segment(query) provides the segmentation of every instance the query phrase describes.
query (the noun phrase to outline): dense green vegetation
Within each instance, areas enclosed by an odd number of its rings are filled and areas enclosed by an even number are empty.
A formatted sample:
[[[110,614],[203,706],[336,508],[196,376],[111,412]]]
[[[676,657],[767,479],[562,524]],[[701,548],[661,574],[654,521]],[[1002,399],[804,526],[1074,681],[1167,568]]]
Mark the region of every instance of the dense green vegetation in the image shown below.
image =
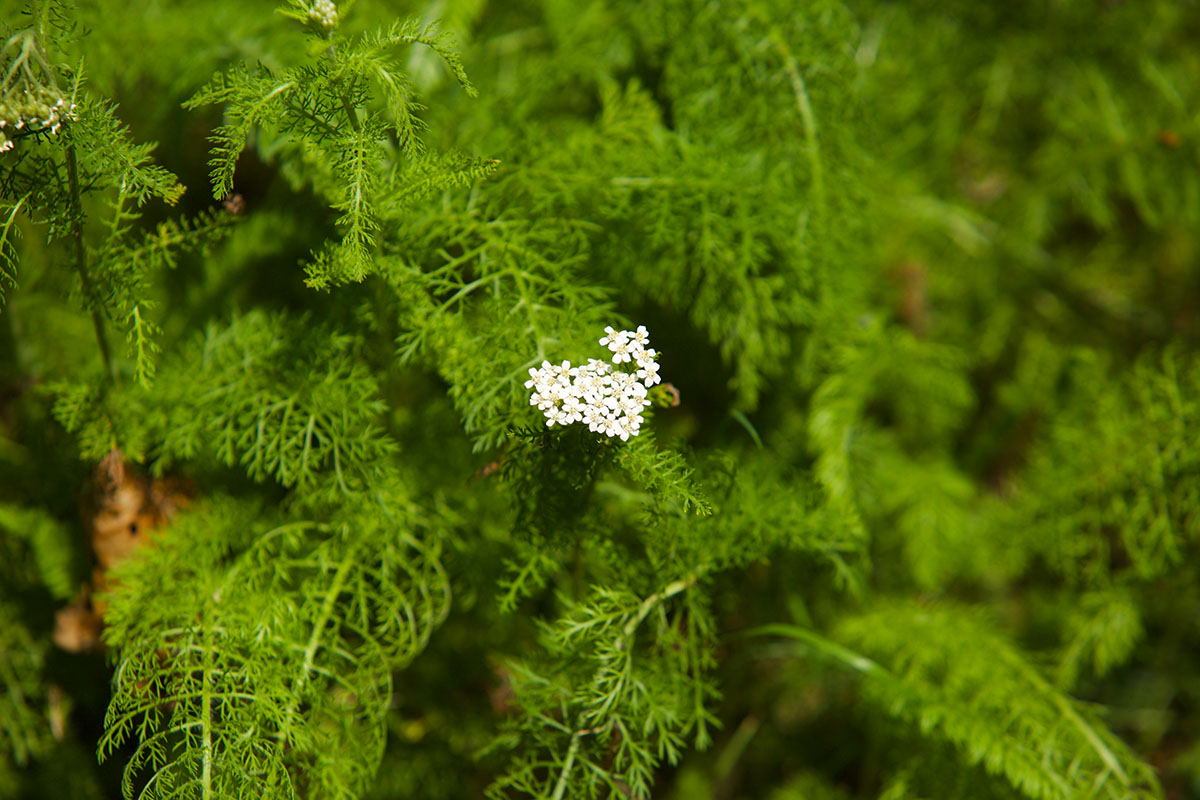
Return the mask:
[[[840,798],[1200,798],[1200,113],[1200,5],[1176,0],[984,3],[793,0],[468,0],[257,3],[244,0],[3,0],[0,98],[0,798]],[[628,364],[579,366],[611,354],[642,324],[651,339]],[[86,624],[103,614],[103,642],[88,646]]]

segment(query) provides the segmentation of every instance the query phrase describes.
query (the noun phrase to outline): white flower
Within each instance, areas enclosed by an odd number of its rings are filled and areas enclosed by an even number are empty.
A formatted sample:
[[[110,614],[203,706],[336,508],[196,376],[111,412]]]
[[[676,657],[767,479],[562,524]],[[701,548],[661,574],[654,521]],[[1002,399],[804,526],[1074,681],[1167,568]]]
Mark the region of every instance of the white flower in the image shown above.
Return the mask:
[[[604,346],[609,346],[611,349],[614,342],[621,341],[627,341],[628,335],[628,331],[616,332],[612,326],[606,326],[605,329],[606,336],[601,338],[598,343]]]
[[[659,370],[659,365],[653,361],[648,360],[641,364],[641,368],[636,372],[636,376],[644,382],[646,387],[652,386],[662,381],[658,374]]]
[[[623,339],[619,339],[610,343],[609,348],[613,353],[612,360],[614,364],[629,362],[631,359],[630,347],[627,341]]]
[[[629,432],[621,422],[615,416],[607,418],[604,428],[604,433],[610,437],[619,436],[623,441],[627,441],[629,437]]]
[[[636,362],[637,373],[623,371],[602,360],[591,358],[584,364],[573,366],[569,360],[554,365],[544,360],[539,368],[529,368],[525,388],[533,390],[529,401],[544,414],[548,428],[582,422],[593,432],[627,441],[629,437],[638,435],[643,422],[642,409],[651,404],[648,395],[649,388],[660,381],[656,350],[648,349],[649,335],[644,325],[633,331],[618,331],[608,325],[599,343],[611,350],[613,364]]]
[[[595,432],[602,432],[607,416],[605,409],[597,404],[589,403],[584,406],[582,414],[582,422],[588,426],[590,431]]]

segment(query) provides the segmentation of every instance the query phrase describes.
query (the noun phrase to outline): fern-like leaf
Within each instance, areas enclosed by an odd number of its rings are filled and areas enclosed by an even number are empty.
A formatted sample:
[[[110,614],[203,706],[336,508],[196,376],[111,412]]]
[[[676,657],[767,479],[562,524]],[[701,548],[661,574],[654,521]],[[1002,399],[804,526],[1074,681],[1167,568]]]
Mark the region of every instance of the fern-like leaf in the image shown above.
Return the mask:
[[[20,232],[16,225],[16,221],[21,208],[27,198],[23,197],[14,202],[0,205],[0,213],[6,212],[3,224],[0,228],[0,308],[2,308],[5,298],[6,289],[15,289],[17,285],[17,272],[18,262],[15,242]]]
[[[245,530],[246,508],[222,500],[196,511],[174,528],[159,548],[122,566],[119,586],[112,592],[106,637],[119,656],[100,752],[106,758],[131,737],[138,743],[125,771],[124,794],[130,799],[248,797],[356,797],[368,784],[382,754],[392,669],[403,666],[421,650],[447,610],[448,586],[436,553],[413,537],[408,519],[395,507],[377,507],[328,525],[295,520],[269,529]]]
[[[1081,797],[1121,799],[1162,797],[1153,769],[1143,762],[1086,707],[1057,689],[1026,656],[992,628],[983,616],[964,608],[889,604],[840,622],[831,641],[807,629],[779,625],[765,626],[760,632],[795,638],[821,656],[836,661],[859,675],[866,695],[880,709],[912,725],[921,735],[951,744],[966,763],[980,765],[1033,800],[1070,800]]]
[[[395,447],[375,422],[382,408],[376,383],[363,365],[348,354],[350,340],[329,330],[316,338],[304,319],[254,313],[237,318],[228,326],[211,326],[206,334],[163,367],[171,412],[160,431],[163,455],[184,459],[211,447],[226,464],[241,464],[254,479],[272,478],[311,497],[334,499],[365,491],[381,481]],[[191,386],[187,394],[176,391],[175,386]],[[176,378],[186,372],[189,379]]]
[[[152,143],[133,144],[127,127],[118,118],[116,105],[86,96],[82,96],[76,118],[63,132],[77,149],[82,184],[92,189],[107,186],[120,186],[139,206],[153,196],[158,198],[173,206],[184,193],[184,188],[173,174],[161,166],[152,163],[151,155],[156,145]]]

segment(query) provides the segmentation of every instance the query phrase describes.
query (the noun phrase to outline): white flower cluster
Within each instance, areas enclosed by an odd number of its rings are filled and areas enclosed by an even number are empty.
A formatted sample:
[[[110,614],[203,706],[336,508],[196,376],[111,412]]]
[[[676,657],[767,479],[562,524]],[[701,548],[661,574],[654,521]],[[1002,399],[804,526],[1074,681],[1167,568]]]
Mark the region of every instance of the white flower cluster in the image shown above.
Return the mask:
[[[309,9],[308,14],[309,20],[318,26],[327,30],[331,30],[337,26],[338,20],[338,14],[336,6],[331,0],[314,0]]]
[[[56,90],[45,86],[36,86],[31,89],[10,92],[0,100],[0,153],[10,150],[14,145],[13,137],[28,126],[31,131],[50,129],[49,134],[56,134],[64,121],[73,118],[77,105],[71,103]]]
[[[633,363],[638,367],[636,372],[621,371],[604,361],[590,358],[586,364],[574,368],[568,360],[556,365],[544,360],[540,368],[531,368],[525,386],[534,390],[529,401],[545,414],[548,426],[583,422],[593,432],[627,441],[629,437],[638,435],[642,421],[642,409],[650,405],[648,389],[660,381],[656,351],[648,347],[648,334],[645,326],[639,326],[636,331],[616,331],[609,325],[599,343],[610,348],[612,364]]]

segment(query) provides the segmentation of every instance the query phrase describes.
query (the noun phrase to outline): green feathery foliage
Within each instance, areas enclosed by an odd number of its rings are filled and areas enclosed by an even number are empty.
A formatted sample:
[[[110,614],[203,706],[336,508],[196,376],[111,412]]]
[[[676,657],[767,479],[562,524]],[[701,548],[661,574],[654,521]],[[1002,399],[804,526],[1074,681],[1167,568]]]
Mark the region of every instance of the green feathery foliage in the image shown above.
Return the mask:
[[[448,609],[449,589],[435,549],[423,542],[405,501],[388,499],[329,524],[287,520],[269,529],[245,530],[246,509],[237,503],[214,501],[189,515],[184,533],[119,572],[121,586],[106,617],[106,639],[128,655],[118,665],[100,753],[103,758],[134,737],[138,746],[125,769],[125,792],[143,797],[238,797],[357,796],[369,782],[383,750],[392,671],[418,654]]]
[[[0,797],[381,800],[709,798],[948,800],[1200,797],[1197,667],[1200,373],[1200,121],[1199,12],[1189,3],[889,3],[876,0],[529,0],[519,3],[230,0],[0,0]],[[73,653],[91,627],[102,625],[101,646]]]
[[[1006,779],[1025,796],[1033,798],[1071,798],[1085,796],[1115,798],[1154,797],[1158,789],[1152,770],[1140,761],[1085,708],[1065,695],[975,613],[961,608],[885,605],[874,611],[841,620],[832,641],[805,629],[768,625],[761,632],[788,636],[811,646],[812,650],[860,674],[866,698],[887,713],[913,725],[923,735],[943,739],[962,753],[964,759]]]
[[[74,556],[69,528],[40,509],[21,508],[0,503],[0,528],[5,534],[5,580],[15,587],[41,586],[51,593],[56,600],[65,601],[75,594],[80,576],[77,561]]]
[[[298,176],[311,174],[313,186],[339,214],[336,223],[342,240],[316,253],[307,268],[309,285],[318,288],[361,280],[375,271],[381,194],[402,203],[407,197],[462,184],[487,171],[488,161],[426,158],[420,133],[425,129],[411,83],[394,59],[393,50],[402,45],[421,44],[438,53],[469,95],[476,94],[447,36],[413,21],[402,21],[353,41],[341,41],[334,28],[313,20],[307,3],[297,2],[284,15],[308,23],[313,38],[310,62],[278,74],[261,64],[254,70],[241,65],[219,75],[185,103],[186,108],[223,103],[228,122],[216,130],[212,138],[211,177],[214,197],[220,199],[232,194],[235,167],[252,131],[258,134],[261,149],[289,162],[289,171]],[[411,190],[395,167],[410,160],[419,163]]]
[[[31,631],[16,620],[16,608],[6,605],[0,608],[5,613],[0,628],[0,676],[5,690],[0,701],[0,718],[3,722],[4,757],[0,761],[0,786],[12,792],[18,784],[15,769],[26,766],[32,759],[46,755],[51,741],[50,731],[43,709],[45,702],[45,686],[41,679],[44,667],[46,643],[37,641]]]

